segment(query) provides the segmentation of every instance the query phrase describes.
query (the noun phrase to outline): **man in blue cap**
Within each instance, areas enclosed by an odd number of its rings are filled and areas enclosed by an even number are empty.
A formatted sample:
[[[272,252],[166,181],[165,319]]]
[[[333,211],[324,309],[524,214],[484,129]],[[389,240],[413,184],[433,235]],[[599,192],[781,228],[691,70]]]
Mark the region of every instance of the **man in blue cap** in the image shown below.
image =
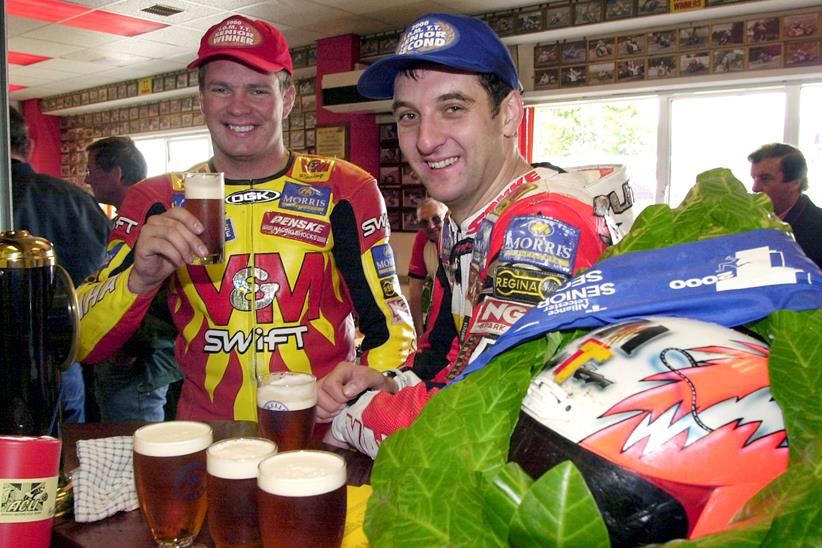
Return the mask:
[[[422,336],[419,350],[408,359],[403,369],[383,374],[361,373],[351,364],[342,364],[320,384],[318,420],[332,421],[333,440],[375,456],[382,440],[394,431],[410,424],[430,397],[462,371],[522,315],[580,269],[590,267],[616,235],[605,213],[597,213],[580,177],[551,168],[532,168],[519,152],[517,135],[524,113],[517,70],[508,49],[482,20],[452,14],[430,13],[411,24],[401,38],[395,54],[375,62],[364,73],[357,84],[361,95],[381,99],[392,98],[400,148],[432,197],[447,204],[450,214],[442,229],[440,264],[433,292],[428,331]],[[360,395],[352,405],[346,402]]]

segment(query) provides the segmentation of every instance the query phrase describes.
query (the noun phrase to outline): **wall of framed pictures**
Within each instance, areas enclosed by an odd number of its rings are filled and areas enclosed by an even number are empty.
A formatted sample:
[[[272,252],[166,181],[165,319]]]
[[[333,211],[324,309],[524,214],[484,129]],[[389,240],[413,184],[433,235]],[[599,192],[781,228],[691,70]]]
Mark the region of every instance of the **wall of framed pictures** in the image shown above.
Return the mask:
[[[643,80],[651,80],[711,74],[725,74],[810,66],[822,64],[822,40],[820,36],[821,11],[817,8],[728,19],[721,19],[684,25],[538,44],[534,46],[534,89],[539,90],[588,86]]]
[[[379,154],[379,174],[378,183],[386,204],[391,230],[398,232],[416,232],[420,227],[416,220],[416,208],[423,199],[427,197],[425,188],[402,154],[398,143],[396,125],[394,122],[379,124],[380,147]]]

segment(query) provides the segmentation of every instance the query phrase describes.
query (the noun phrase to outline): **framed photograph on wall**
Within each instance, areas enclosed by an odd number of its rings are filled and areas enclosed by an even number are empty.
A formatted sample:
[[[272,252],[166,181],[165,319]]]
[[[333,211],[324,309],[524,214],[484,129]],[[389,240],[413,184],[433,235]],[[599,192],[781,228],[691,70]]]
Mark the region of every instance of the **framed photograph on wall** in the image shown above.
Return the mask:
[[[597,38],[588,40],[588,48],[587,57],[589,61],[593,62],[599,60],[613,58],[615,49],[615,38],[610,37],[608,38]]]
[[[324,156],[335,157],[345,159],[349,159],[349,148],[350,144],[349,139],[349,127],[348,123],[341,123],[337,124],[317,125],[315,130],[316,150],[316,154]]]
[[[787,39],[813,37],[819,34],[819,13],[806,13],[808,14],[788,15],[783,17],[782,32],[782,37]]]
[[[557,65],[559,63],[560,47],[558,43],[547,45],[538,45],[534,47],[534,67],[545,67]]]
[[[605,11],[605,17],[606,21],[635,16],[634,0],[606,0]]]
[[[574,24],[577,25],[600,23],[603,19],[603,0],[592,0],[594,1],[583,2],[579,2],[575,4]]]
[[[676,47],[676,32],[673,30],[666,30],[662,31],[657,31],[649,33],[648,36],[647,49],[649,54],[655,54],[671,52],[675,51]]]
[[[635,35],[630,35],[618,37],[617,42],[617,56],[622,57],[638,55],[645,53],[646,49],[646,36],[643,34],[633,34]]]
[[[400,152],[398,146],[394,145],[383,145],[380,147],[379,160],[380,164],[397,164],[401,162]]]
[[[712,68],[714,73],[727,73],[741,71],[745,69],[745,52],[743,48],[734,48],[730,49],[725,49],[715,50],[712,52],[713,56]]]
[[[414,184],[422,184],[421,180],[414,170],[412,169],[410,165],[404,164],[401,169],[401,181],[403,185]]]
[[[586,84],[586,71],[587,67],[583,65],[578,66],[568,67],[562,67],[561,72],[561,87],[572,87],[581,86]]]
[[[666,56],[649,57],[647,65],[647,73],[649,79],[666,78],[678,76],[678,58],[674,55],[664,55]]]
[[[514,18],[513,14],[505,14],[503,15],[499,15],[493,16],[487,21],[489,26],[493,29],[498,36],[506,36],[514,33]]]
[[[778,40],[780,31],[779,17],[768,17],[766,18],[759,18],[746,21],[746,35],[749,43],[758,43]]]
[[[612,83],[615,78],[615,62],[607,62],[605,63],[596,63],[588,66],[588,83],[592,85],[597,84]]]
[[[402,230],[408,232],[416,232],[421,228],[417,222],[415,209],[402,209]]]
[[[709,52],[705,51],[701,52],[685,53],[680,56],[680,75],[692,75],[708,73],[710,68],[710,57]]]
[[[532,10],[518,13],[516,19],[516,32],[520,34],[540,32],[544,29],[543,12],[540,10]]]
[[[637,8],[639,16],[664,13],[668,13],[668,4],[667,0],[638,0],[638,4]]]
[[[402,186],[402,199],[403,207],[411,207],[415,208],[425,199],[426,195],[425,187],[420,185],[421,186]]]
[[[397,208],[401,206],[401,192],[399,187],[394,188],[382,188],[381,192],[383,195],[387,208]]]
[[[386,166],[380,167],[379,174],[380,172],[379,186],[396,186],[400,184],[400,168],[397,166]]]
[[[534,87],[537,89],[550,89],[559,87],[559,69],[545,69],[541,70],[534,71]]]
[[[716,24],[711,27],[711,46],[718,47],[743,44],[744,40],[744,24],[740,21],[735,22]]]
[[[617,63],[617,79],[620,81],[624,81],[643,80],[645,77],[645,59],[625,59],[627,60],[622,60]]]
[[[388,124],[382,124],[379,126],[380,142],[393,141],[397,141],[397,129],[395,123],[390,123]]]
[[[402,231],[402,214],[400,209],[392,208],[387,210],[387,213],[390,227],[392,231],[397,232]]]
[[[782,44],[770,44],[772,45],[754,46],[748,47],[748,70],[757,70],[777,68],[781,68],[783,60],[782,56],[783,52],[782,48]]]
[[[708,26],[695,26],[693,27],[679,29],[679,44],[680,50],[695,49],[702,49],[708,47],[709,30]]]
[[[545,12],[545,23],[546,29],[558,28],[572,25],[572,17],[573,13],[570,5],[564,5],[566,6],[552,7],[547,8]]]
[[[585,40],[576,40],[578,41],[566,42],[561,45],[561,60],[563,64],[569,64],[582,63],[586,61],[586,55],[587,45]]]
[[[820,40],[803,40],[805,41],[790,42],[785,45],[785,66],[788,67],[814,65],[820,64]]]

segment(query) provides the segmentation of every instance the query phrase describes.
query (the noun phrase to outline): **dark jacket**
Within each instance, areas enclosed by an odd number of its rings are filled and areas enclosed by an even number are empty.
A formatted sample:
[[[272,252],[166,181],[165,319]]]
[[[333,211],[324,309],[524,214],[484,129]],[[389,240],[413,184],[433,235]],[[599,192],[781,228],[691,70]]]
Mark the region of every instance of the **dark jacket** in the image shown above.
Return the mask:
[[[822,209],[814,204],[807,195],[803,194],[785,216],[783,220],[791,225],[795,237],[798,244],[809,258],[822,268]]]
[[[54,246],[59,264],[67,270],[76,286],[87,276],[99,269],[105,257],[107,239],[110,232],[110,222],[93,196],[72,184],[49,175],[36,173],[28,163],[12,159],[12,186],[13,226],[15,230],[26,229],[33,235],[48,239]]]

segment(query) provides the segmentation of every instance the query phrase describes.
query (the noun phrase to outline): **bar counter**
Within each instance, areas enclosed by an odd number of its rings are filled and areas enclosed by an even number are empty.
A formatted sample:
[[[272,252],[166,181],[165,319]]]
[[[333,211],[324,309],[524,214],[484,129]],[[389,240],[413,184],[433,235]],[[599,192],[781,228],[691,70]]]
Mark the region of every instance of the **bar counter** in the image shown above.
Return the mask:
[[[113,546],[132,548],[151,548],[155,546],[139,509],[129,512],[120,512],[103,520],[90,523],[79,523],[74,521],[72,513],[56,518],[52,538],[52,548],[71,547],[103,548]],[[63,430],[63,470],[68,474],[79,466],[76,451],[76,442],[80,440],[130,435],[138,428],[147,423],[128,422],[124,423],[93,423],[64,425]],[[317,440],[312,440],[312,448],[333,451],[346,459],[349,486],[361,486],[369,483],[372,459],[359,453],[328,446]],[[210,421],[214,434],[214,442],[230,437],[259,436],[256,423],[247,421]],[[197,548],[214,546],[205,523],[194,544]]]

